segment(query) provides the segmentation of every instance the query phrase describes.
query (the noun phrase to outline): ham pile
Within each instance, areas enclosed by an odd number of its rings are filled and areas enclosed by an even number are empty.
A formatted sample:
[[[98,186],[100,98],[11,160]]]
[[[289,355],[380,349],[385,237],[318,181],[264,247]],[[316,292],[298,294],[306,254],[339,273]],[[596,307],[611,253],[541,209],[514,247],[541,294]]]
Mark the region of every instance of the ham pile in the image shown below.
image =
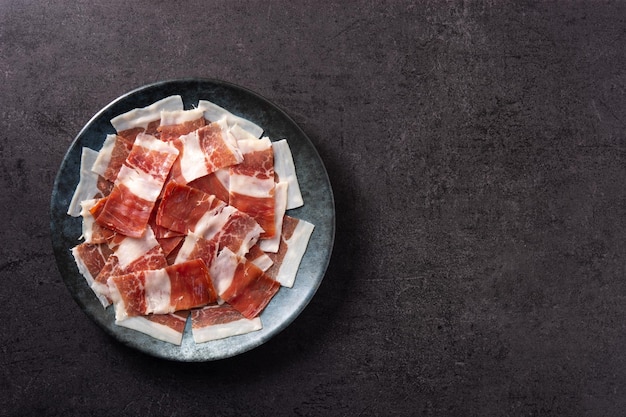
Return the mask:
[[[182,96],[170,96],[143,108],[138,108],[111,119],[116,134],[108,135],[99,151],[83,147],[79,181],[68,210],[69,215],[82,218],[82,241],[71,249],[79,271],[104,307],[113,309],[116,324],[177,345],[181,344],[186,324],[189,319],[194,342],[201,343],[262,329],[261,313],[282,287],[291,288],[314,227],[311,223],[289,216],[288,210],[302,206],[303,202],[290,149],[286,140],[271,141],[259,126],[208,101],[200,100],[194,109],[184,110]]]

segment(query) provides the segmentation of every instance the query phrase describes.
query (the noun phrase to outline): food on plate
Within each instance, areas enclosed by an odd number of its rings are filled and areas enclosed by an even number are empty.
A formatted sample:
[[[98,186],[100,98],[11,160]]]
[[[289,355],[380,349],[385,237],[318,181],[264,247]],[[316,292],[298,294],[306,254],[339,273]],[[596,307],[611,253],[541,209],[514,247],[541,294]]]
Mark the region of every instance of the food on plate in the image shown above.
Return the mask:
[[[181,345],[188,320],[194,342],[203,343],[263,329],[262,313],[279,291],[290,291],[314,227],[312,223],[291,216],[289,211],[304,205],[290,148],[286,139],[271,140],[258,125],[207,100],[201,100],[191,109],[184,109],[182,96],[169,96],[146,107],[134,109],[110,119],[116,133],[103,136],[103,146],[97,150],[83,148],[79,180],[67,213],[82,220],[81,242],[71,249],[78,270],[104,308],[111,308],[117,325],[138,331],[168,343]]]

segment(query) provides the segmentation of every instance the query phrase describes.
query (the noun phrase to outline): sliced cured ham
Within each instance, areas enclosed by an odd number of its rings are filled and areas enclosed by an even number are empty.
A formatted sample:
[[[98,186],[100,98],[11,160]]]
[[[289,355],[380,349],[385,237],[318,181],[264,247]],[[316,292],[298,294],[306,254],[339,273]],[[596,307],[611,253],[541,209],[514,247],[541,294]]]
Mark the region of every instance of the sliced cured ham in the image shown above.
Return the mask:
[[[167,229],[184,234],[195,231],[198,223],[205,216],[211,216],[218,212],[218,210],[226,205],[224,202],[198,189],[172,182],[166,186],[156,214],[156,224]]]
[[[277,182],[286,181],[288,184],[286,209],[288,210],[301,207],[304,203],[297,178],[295,166],[290,148],[286,140],[283,139],[278,141],[273,142],[272,146],[274,154],[274,168]]]
[[[143,133],[138,135],[131,151],[119,172],[112,191],[108,198],[102,211],[96,220],[100,225],[125,235],[133,237],[139,237],[144,233],[157,198],[160,194],[171,167],[178,155],[178,150],[174,147],[151,136]]]
[[[203,115],[203,111],[198,109],[191,110],[167,111],[161,111],[160,121],[160,125],[157,129],[160,134],[160,139],[167,142],[176,139],[181,136],[192,132],[201,127],[206,126],[206,120]]]
[[[110,300],[110,294],[108,284],[108,279],[112,276],[126,274],[138,271],[160,269],[168,265],[164,252],[149,228],[141,238],[133,238],[122,236],[116,236],[109,245],[113,247],[113,253],[108,258],[105,264],[98,274],[91,285],[93,291]]]
[[[206,306],[200,309],[193,310],[191,314],[192,332],[195,343],[202,343],[248,333],[262,329],[262,324],[261,319],[257,317],[250,319],[245,317],[236,309],[228,304]]]
[[[82,237],[85,242],[96,244],[110,242],[115,234],[112,230],[104,228],[95,222],[95,218],[94,213],[98,213],[103,208],[106,198],[98,199],[85,200],[81,202],[82,230]]]
[[[228,126],[232,128],[237,125],[255,138],[259,138],[263,134],[263,129],[252,121],[236,115],[212,102],[207,100],[199,100],[198,105],[198,109],[202,109],[204,112],[204,117],[212,123],[221,119],[225,119]]]
[[[229,197],[229,182],[230,174],[229,169],[225,168],[224,169],[220,169],[210,174],[203,176],[192,181],[187,184],[191,187],[199,189],[208,194],[214,195],[219,199],[228,203]]]
[[[112,252],[106,244],[98,244],[82,243],[71,249],[71,251],[79,271],[91,288],[96,277],[104,267]],[[96,295],[99,301],[105,306],[109,304],[108,300],[100,294],[95,292]]]
[[[258,240],[263,230],[253,218],[229,205],[224,205],[214,212],[209,213],[201,218],[196,227],[196,233],[207,239],[213,240],[219,243],[219,249],[228,248],[237,255],[244,256],[248,251]]]
[[[277,252],[279,248],[281,237],[281,232],[284,214],[285,214],[287,203],[287,192],[289,184],[285,181],[276,184],[275,188],[274,227],[275,232],[274,236],[261,240],[259,243],[261,249],[266,252]]]
[[[153,271],[142,271],[129,274],[110,277],[108,281],[109,289],[115,308],[116,322],[134,316],[153,314],[163,314],[200,307],[216,302],[217,298],[208,269],[202,260],[194,260]]]
[[[272,238],[276,232],[275,225],[275,180],[273,162],[273,152],[270,139],[266,137],[258,140],[245,140],[237,142],[244,156],[243,162],[230,168],[229,199],[229,204],[233,206],[254,218],[264,230],[260,238]]]
[[[117,135],[107,135],[102,147],[99,152],[97,157],[92,166],[92,171],[98,174],[110,182],[114,182],[124,162],[128,156],[132,147],[132,143],[129,144],[127,140]]]
[[[193,233],[186,236],[174,262],[174,264],[182,263],[194,259],[202,259],[207,266],[211,266],[218,253],[219,243],[215,240],[209,240]]]
[[[254,122],[236,115],[209,101],[200,100],[196,109],[184,110],[181,96],[169,96],[146,107],[134,109],[110,120],[117,133],[107,136],[99,152],[83,148],[80,179],[68,211],[69,215],[82,217],[82,243],[71,249],[79,271],[104,307],[114,303],[115,324],[180,346],[189,317],[194,341],[200,343],[260,330],[262,326],[260,315],[283,285],[291,288],[314,228],[312,224],[286,215],[287,211],[301,206],[303,202],[291,150],[286,140],[271,142]]]
[[[93,172],[91,168],[98,156],[98,152],[88,148],[84,147],[81,154],[81,163],[79,173],[79,181],[73,195],[68,208],[67,214],[74,217],[77,217],[81,215],[81,202],[84,200],[92,199],[105,196],[105,194],[99,185],[100,185],[101,181],[98,174]]]
[[[248,252],[245,256],[247,260],[253,263],[263,271],[267,271],[273,264],[273,260],[260,248],[258,244],[253,246],[252,246]]]
[[[278,253],[270,253],[266,254],[272,259],[273,264],[266,272],[267,275],[279,282],[283,286],[288,287],[292,287],[295,281],[297,272],[304,254],[308,245],[311,235],[314,229],[314,225],[306,221],[288,216],[284,216],[280,247]]]
[[[220,298],[232,306],[247,318],[253,318],[260,314],[280,288],[280,284],[268,276],[258,267],[243,257],[239,257],[226,247],[220,253],[213,263],[210,270],[214,285]]]
[[[235,139],[228,132],[224,121],[217,121],[176,139],[175,145],[179,151],[180,156],[172,171],[171,178],[178,183],[185,184],[223,168],[238,164],[244,159]]]
[[[183,110],[183,104],[182,97],[178,95],[174,95],[165,98],[156,102],[149,106],[142,108],[137,108],[117,116],[111,119],[111,123],[119,135],[129,142],[130,146],[134,141],[136,136],[140,133],[146,133],[159,137],[158,127],[160,126],[161,111],[174,111]]]
[[[117,325],[138,331],[148,335],[156,339],[177,345],[181,345],[187,319],[189,316],[189,311],[181,311],[177,312],[164,314],[155,314],[144,316],[132,316],[120,321],[116,321]]]

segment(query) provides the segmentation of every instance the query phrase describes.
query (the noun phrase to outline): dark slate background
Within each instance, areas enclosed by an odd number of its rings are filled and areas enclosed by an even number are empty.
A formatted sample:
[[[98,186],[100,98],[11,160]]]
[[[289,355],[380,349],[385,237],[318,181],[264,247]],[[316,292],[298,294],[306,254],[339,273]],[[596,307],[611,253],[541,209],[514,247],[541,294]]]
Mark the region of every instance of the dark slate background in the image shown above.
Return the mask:
[[[342,416],[346,415],[381,416],[617,416],[626,414],[626,325],[625,242],[626,2],[584,2],[226,1],[41,1],[0,0],[0,207],[2,218],[0,253],[0,415],[129,416]],[[316,297],[292,325],[266,344],[243,355],[218,362],[187,364],[158,360],[120,345],[92,322],[74,302],[55,265],[50,241],[49,204],[54,177],[68,146],[84,124],[103,106],[127,91],[152,82],[181,77],[215,77],[252,89],[285,109],[311,138],[327,167],[336,198],[337,231],[332,261]]]

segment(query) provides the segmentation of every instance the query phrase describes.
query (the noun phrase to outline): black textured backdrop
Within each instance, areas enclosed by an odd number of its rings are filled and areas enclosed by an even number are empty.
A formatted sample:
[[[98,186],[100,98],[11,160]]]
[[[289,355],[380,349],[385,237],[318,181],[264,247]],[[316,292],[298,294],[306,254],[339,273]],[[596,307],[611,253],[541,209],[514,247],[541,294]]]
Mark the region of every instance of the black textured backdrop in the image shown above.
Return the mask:
[[[626,2],[256,1],[38,1],[0,0],[0,207],[2,218],[0,253],[0,415],[77,416],[301,416],[386,415],[427,416],[618,416],[626,413],[626,284],[624,279],[626,226],[626,140]],[[328,169],[336,200],[337,232],[332,261],[315,299],[290,327],[266,344],[236,358],[202,364],[182,364],[155,359],[118,344],[86,317],[71,297],[55,265],[50,239],[49,204],[53,180],[64,154],[77,132],[97,111],[118,96],[144,84],[181,77],[218,78],[250,88],[285,109],[311,138]]]

